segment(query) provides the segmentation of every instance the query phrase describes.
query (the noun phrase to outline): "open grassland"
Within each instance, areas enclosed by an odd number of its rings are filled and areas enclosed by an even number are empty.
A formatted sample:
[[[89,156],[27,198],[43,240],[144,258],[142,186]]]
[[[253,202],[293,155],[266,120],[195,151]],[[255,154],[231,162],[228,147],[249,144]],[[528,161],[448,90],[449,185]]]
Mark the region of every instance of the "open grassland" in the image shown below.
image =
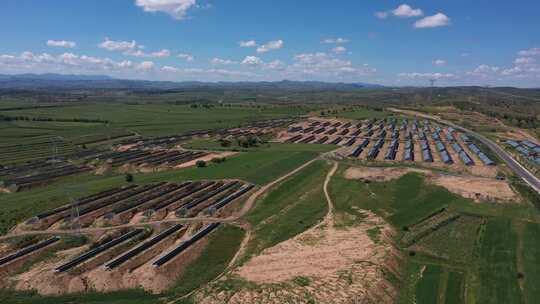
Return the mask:
[[[26,304],[30,303],[49,304],[67,303],[88,304],[153,304],[160,303],[157,297],[140,290],[129,290],[110,293],[93,293],[77,294],[54,297],[45,297],[32,293],[15,292],[4,290],[0,290],[0,296],[3,304]]]
[[[415,291],[416,303],[420,304],[424,304],[437,303],[439,296],[439,292],[441,281],[442,271],[442,267],[435,265],[429,265],[422,269],[421,277],[417,283]]]
[[[502,218],[497,218],[489,221],[486,225],[479,251],[479,267],[478,271],[479,289],[476,294],[477,303],[522,303],[522,297],[518,283],[517,270],[517,253],[518,237],[513,229],[511,220]]]
[[[121,103],[98,103],[94,104],[72,105],[64,107],[29,109],[6,111],[0,113],[11,116],[21,116],[33,118],[72,119],[85,119],[92,120],[97,119],[108,122],[108,126],[114,129],[121,129],[128,130],[148,136],[174,134],[194,130],[203,130],[219,128],[235,127],[248,122],[259,120],[287,117],[304,114],[309,108],[278,106],[262,106],[258,107],[244,106],[218,106],[209,108],[203,107],[192,107],[188,105],[176,105],[163,103],[145,104]]]
[[[253,208],[247,217],[248,222],[253,225],[254,231],[254,236],[248,245],[248,254],[255,254],[278,243],[289,239],[313,226],[323,218],[327,211],[327,205],[322,186],[329,167],[324,161],[317,161],[294,175],[275,187],[268,195],[258,200]]]
[[[524,282],[522,282],[522,286],[524,289],[524,298],[526,303],[533,303],[540,298],[540,252],[540,224],[527,222],[520,222],[518,231],[522,232],[521,243],[519,247],[520,252],[520,256],[518,259],[521,263],[520,271],[524,271]]]
[[[191,167],[186,169],[134,175],[134,182],[141,184],[163,181],[174,182],[185,180],[218,179],[240,179],[260,185],[265,184],[300,166],[304,163],[316,157],[319,154],[312,152],[286,152],[270,151],[266,152],[243,153],[229,158],[224,162],[217,164],[213,163],[204,168]],[[123,175],[96,176],[91,174],[82,174],[60,179],[51,185],[25,192],[6,194],[0,193],[0,233],[4,233],[13,226],[22,221],[27,219],[40,212],[54,208],[67,203],[72,199],[106,190],[126,183]]]
[[[332,180],[331,191],[335,198],[336,211],[341,214],[343,219],[362,217],[361,210],[368,210],[386,218],[392,224],[400,229],[416,223],[441,208],[456,205],[465,204],[469,201],[452,193],[441,187],[425,183],[421,175],[414,173],[410,173],[398,179],[387,182],[378,182],[366,183],[356,180],[348,180],[343,177],[344,168],[341,169]]]
[[[206,139],[196,138],[182,144],[182,147],[187,149],[221,151],[230,151],[230,150],[251,152],[260,151],[295,151],[318,152],[327,152],[338,148],[338,145],[318,144],[301,144],[279,143],[262,143],[255,147],[243,148],[234,143],[230,146],[226,147],[221,146],[220,140],[214,139]]]
[[[386,219],[398,232],[395,236],[396,243],[407,256],[407,261],[401,285],[400,303],[535,303],[540,295],[537,285],[540,261],[538,249],[540,245],[538,211],[532,204],[536,196],[524,196],[524,204],[500,204],[476,203],[449,192],[444,188],[426,183],[421,175],[407,174],[397,179],[384,182],[368,182],[344,179],[343,174],[346,168],[340,167],[330,184],[330,192],[335,205],[336,218],[339,225],[353,225],[363,219],[365,211],[371,211]],[[445,208],[445,214],[459,214],[458,218],[435,228],[415,242],[413,246],[407,247],[400,241],[403,235],[428,223],[427,219],[436,215],[441,208]]]
[[[464,297],[464,274],[460,272],[453,271],[448,273],[447,286],[446,285],[445,304],[459,304],[463,303]]]
[[[463,215],[456,220],[440,228],[418,241],[413,247],[414,250],[423,252],[428,255],[438,257],[456,262],[466,263],[471,261],[477,233],[482,223],[482,218]]]
[[[177,281],[174,287],[167,291],[166,296],[175,298],[183,296],[196,289],[206,284],[215,278],[225,270],[231,260],[238,250],[244,236],[244,231],[238,227],[230,226],[225,226],[214,232],[209,238],[209,243],[199,257],[187,267],[184,273]]]
[[[376,110],[365,108],[355,108],[351,111],[340,111],[337,115],[340,117],[348,119],[360,120],[367,119],[372,119],[370,118],[378,119],[390,117],[392,116],[392,113],[384,111],[385,110]]]

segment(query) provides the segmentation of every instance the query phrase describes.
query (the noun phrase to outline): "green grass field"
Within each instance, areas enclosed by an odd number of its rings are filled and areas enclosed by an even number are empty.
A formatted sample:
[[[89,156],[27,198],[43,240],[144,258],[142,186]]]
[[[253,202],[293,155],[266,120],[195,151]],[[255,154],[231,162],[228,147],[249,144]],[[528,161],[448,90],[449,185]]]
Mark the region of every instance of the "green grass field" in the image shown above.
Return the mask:
[[[426,183],[422,175],[408,174],[392,181],[367,183],[357,180],[348,180],[343,177],[345,166],[341,166],[331,181],[330,192],[334,202],[337,215],[337,223],[345,227],[363,221],[363,210],[369,210],[386,219],[397,230],[396,241],[400,240],[404,228],[416,223],[443,207],[449,212],[461,214],[459,218],[434,230],[413,246],[401,249],[408,262],[404,268],[405,274],[401,286],[400,303],[534,303],[540,295],[537,285],[540,261],[538,250],[540,242],[540,222],[538,218],[538,210],[534,208],[531,201],[535,196],[525,196],[526,204],[498,204],[476,203],[449,192],[444,188]]]
[[[332,180],[331,191],[336,198],[336,211],[342,213],[342,219],[362,218],[362,214],[357,208],[372,211],[384,217],[395,226],[400,228],[414,224],[438,209],[448,206],[466,203],[465,199],[451,193],[442,187],[426,184],[421,175],[412,173],[388,182],[373,183],[366,183],[354,180],[347,180],[343,177],[344,167],[336,175]]]
[[[522,233],[521,241],[519,248],[520,256],[518,259],[521,263],[520,271],[524,271],[524,280],[523,284],[524,290],[524,298],[526,303],[533,303],[539,299],[540,299],[540,276],[540,224],[527,222],[521,222],[522,228],[524,230],[519,229]]]
[[[414,250],[423,252],[427,254],[451,260],[457,262],[468,263],[472,258],[473,250],[477,235],[477,232],[482,222],[482,218],[463,215],[456,220],[442,227],[423,238],[413,246]]]
[[[223,151],[232,151],[230,150],[247,152],[268,151],[294,151],[317,152],[326,152],[339,148],[335,145],[317,144],[300,144],[278,143],[262,143],[255,147],[245,148],[240,147],[235,143],[227,147],[222,147],[218,139],[206,139],[196,138],[182,144],[182,147],[189,149],[200,150]]]
[[[329,165],[322,161],[317,161],[294,175],[278,185],[268,195],[257,201],[254,207],[247,216],[247,220],[253,225],[255,238],[248,245],[248,256],[257,253],[282,241],[284,241],[304,231],[318,222],[323,218],[327,211],[327,205],[322,186],[324,179],[329,168]]]
[[[98,119],[109,122],[108,127],[115,129],[123,129],[149,136],[175,134],[187,131],[241,126],[241,124],[252,121],[288,117],[306,113],[307,109],[296,107],[275,106],[261,107],[242,107],[238,106],[205,108],[201,107],[193,108],[188,105],[176,105],[164,103],[139,104],[131,103],[116,103],[90,103],[79,105],[71,105],[63,107],[31,109],[16,110],[2,112],[0,108],[0,114],[12,116],[22,116],[61,119]],[[75,135],[79,131],[71,130],[71,135]]]
[[[383,110],[379,111],[368,109],[360,108],[362,109],[354,109],[353,111],[349,112],[340,112],[338,113],[338,117],[343,117],[343,118],[359,120],[373,118],[378,119],[382,118],[391,117],[393,114],[390,112],[383,111]]]
[[[439,294],[440,284],[442,272],[442,267],[435,265],[427,265],[423,271],[420,280],[417,282],[415,291],[416,303],[421,304],[428,304],[437,303],[439,299]]]
[[[185,272],[179,277],[174,287],[166,292],[166,296],[176,298],[183,296],[195,289],[209,282],[222,273],[238,250],[244,236],[244,231],[238,227],[230,226],[226,226],[220,228],[209,236],[209,244],[198,258],[186,268]]]
[[[316,157],[318,153],[312,152],[260,151],[262,152],[244,153],[228,158],[225,162],[217,164],[210,164],[204,168],[193,167],[180,170],[174,170],[155,173],[139,174],[134,175],[135,183],[142,184],[163,181],[176,182],[186,180],[217,179],[227,179],[232,178],[245,180],[260,185],[265,184],[300,166],[304,163]],[[105,190],[125,184],[124,175],[115,174],[106,176],[97,176],[89,174],[83,174],[59,179],[53,184],[30,191],[8,194],[0,193],[0,200],[2,207],[0,211],[0,233],[4,233],[12,226],[40,212],[54,208],[69,202],[71,198],[75,198]]]
[[[448,273],[447,286],[446,285],[445,304],[459,304],[463,303],[464,297],[464,274],[460,272],[455,272],[453,271]]]
[[[511,220],[502,218],[497,218],[491,220],[487,223],[479,254],[479,281],[480,288],[476,295],[478,303],[521,303],[522,299],[517,276],[517,247],[518,237],[513,229]]]

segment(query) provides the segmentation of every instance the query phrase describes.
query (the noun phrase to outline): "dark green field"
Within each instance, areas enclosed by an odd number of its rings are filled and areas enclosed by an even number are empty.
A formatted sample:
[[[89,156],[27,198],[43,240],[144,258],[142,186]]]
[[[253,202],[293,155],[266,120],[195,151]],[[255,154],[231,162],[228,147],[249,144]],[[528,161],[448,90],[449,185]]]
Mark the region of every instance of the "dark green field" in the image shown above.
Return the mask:
[[[324,161],[317,161],[275,187],[271,193],[258,201],[247,217],[248,222],[252,224],[254,228],[255,238],[248,245],[248,255],[255,254],[282,241],[289,239],[313,226],[323,218],[327,211],[327,203],[323,192],[322,185],[329,167]]]
[[[334,201],[338,223],[345,226],[352,225],[363,219],[362,210],[369,210],[387,219],[398,231],[397,241],[405,234],[406,227],[420,222],[441,208],[461,215],[458,219],[439,227],[410,247],[401,248],[408,261],[401,287],[400,303],[535,303],[540,296],[539,290],[537,286],[540,261],[538,251],[540,239],[540,223],[538,210],[534,208],[530,200],[524,204],[511,206],[503,204],[499,205],[478,204],[449,192],[442,187],[426,184],[423,177],[417,174],[408,174],[398,179],[386,182],[373,182],[367,183],[356,180],[348,180],[343,177],[345,167],[341,167],[331,182],[330,189]]]

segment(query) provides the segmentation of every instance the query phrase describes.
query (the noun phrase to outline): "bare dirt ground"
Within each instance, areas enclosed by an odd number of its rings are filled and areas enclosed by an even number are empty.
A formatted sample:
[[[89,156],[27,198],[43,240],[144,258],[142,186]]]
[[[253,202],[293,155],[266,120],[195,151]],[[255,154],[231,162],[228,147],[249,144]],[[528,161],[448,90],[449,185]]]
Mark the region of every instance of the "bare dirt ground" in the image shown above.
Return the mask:
[[[424,173],[428,170],[414,169],[415,168],[399,167],[382,168],[374,167],[351,167],[345,171],[344,176],[348,179],[363,179],[373,181],[387,181],[399,178],[404,175],[411,172]]]
[[[175,169],[179,169],[188,167],[195,166],[197,161],[201,160],[206,162],[210,161],[214,158],[219,157],[228,157],[236,154],[239,152],[225,152],[217,153],[219,152],[215,152],[202,157],[201,157],[185,163],[180,164],[174,167]]]
[[[322,223],[289,240],[267,249],[229,275],[249,281],[257,286],[233,291],[229,290],[225,291],[213,286],[208,287],[195,295],[196,303],[312,303],[361,303],[357,301],[371,301],[377,303],[393,303],[398,293],[396,288],[387,282],[383,273],[389,271],[398,276],[397,268],[397,255],[390,243],[388,235],[393,233],[383,220],[370,213],[361,225],[344,229],[335,228],[333,222],[333,205],[328,194],[328,184],[338,165],[334,164],[325,181],[324,188],[330,210]],[[381,240],[376,242],[369,237],[367,230],[376,226],[381,228]]]
[[[365,223],[348,229],[337,229],[328,225],[309,230],[292,239],[286,241],[264,251],[234,272],[231,276],[246,280],[257,286],[233,291],[225,291],[215,290],[211,287],[196,295],[197,303],[309,303],[313,300],[317,303],[365,303],[391,303],[395,302],[398,292],[385,278],[383,273],[388,272],[397,273],[399,258],[385,236],[382,241],[374,242],[368,235],[367,230],[376,226],[385,227],[381,233],[384,235],[390,233],[380,218],[370,215]]]
[[[275,283],[285,281],[299,276],[322,277],[330,275],[353,264],[355,260],[362,260],[375,262],[380,261],[380,255],[386,251],[371,240],[365,231],[369,227],[357,227],[350,229],[337,229],[325,227],[321,229],[310,230],[290,240],[286,241],[264,251],[258,256],[252,259],[238,270],[238,275],[245,279],[259,284],[266,283]]]
[[[490,178],[471,176],[460,176],[440,174],[429,170],[401,167],[384,168],[368,167],[351,167],[345,171],[344,178],[351,179],[362,179],[374,181],[387,181],[398,178],[410,172],[415,172],[424,174],[429,182],[445,187],[452,192],[467,198],[470,198],[476,201],[494,201],[515,202],[519,201],[519,196],[509,185],[506,181],[502,181]]]
[[[474,177],[466,177],[434,174],[430,176],[429,180],[435,184],[442,186],[455,193],[467,198],[470,198],[478,202],[481,201],[491,201],[493,200],[511,202],[517,202],[520,198],[506,182],[488,178]]]

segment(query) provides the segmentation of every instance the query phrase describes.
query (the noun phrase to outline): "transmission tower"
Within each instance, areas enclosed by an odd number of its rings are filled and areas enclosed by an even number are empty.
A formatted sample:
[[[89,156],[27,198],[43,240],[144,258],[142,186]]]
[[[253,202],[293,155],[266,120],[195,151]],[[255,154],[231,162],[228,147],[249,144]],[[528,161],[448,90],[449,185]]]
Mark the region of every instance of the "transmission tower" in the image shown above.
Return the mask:
[[[55,137],[54,136],[51,140],[51,148],[52,152],[51,156],[51,160],[54,164],[57,160],[58,154],[58,147],[57,138]]]
[[[70,217],[71,229],[74,230],[79,231],[80,227],[79,218],[79,200],[76,198],[71,198],[71,212]]]
[[[490,87],[492,86],[488,85],[485,85],[484,88],[484,97],[483,95],[484,99],[483,97],[484,104],[487,104],[488,95]]]
[[[67,186],[66,191],[68,195],[70,203],[70,217],[69,221],[71,230],[73,230],[80,234],[80,227],[81,229],[80,220],[80,202],[78,198],[79,193],[82,193],[82,190],[86,189],[79,185]]]
[[[434,87],[437,80],[435,79],[429,79],[430,87],[429,103],[431,103],[432,102]]]

